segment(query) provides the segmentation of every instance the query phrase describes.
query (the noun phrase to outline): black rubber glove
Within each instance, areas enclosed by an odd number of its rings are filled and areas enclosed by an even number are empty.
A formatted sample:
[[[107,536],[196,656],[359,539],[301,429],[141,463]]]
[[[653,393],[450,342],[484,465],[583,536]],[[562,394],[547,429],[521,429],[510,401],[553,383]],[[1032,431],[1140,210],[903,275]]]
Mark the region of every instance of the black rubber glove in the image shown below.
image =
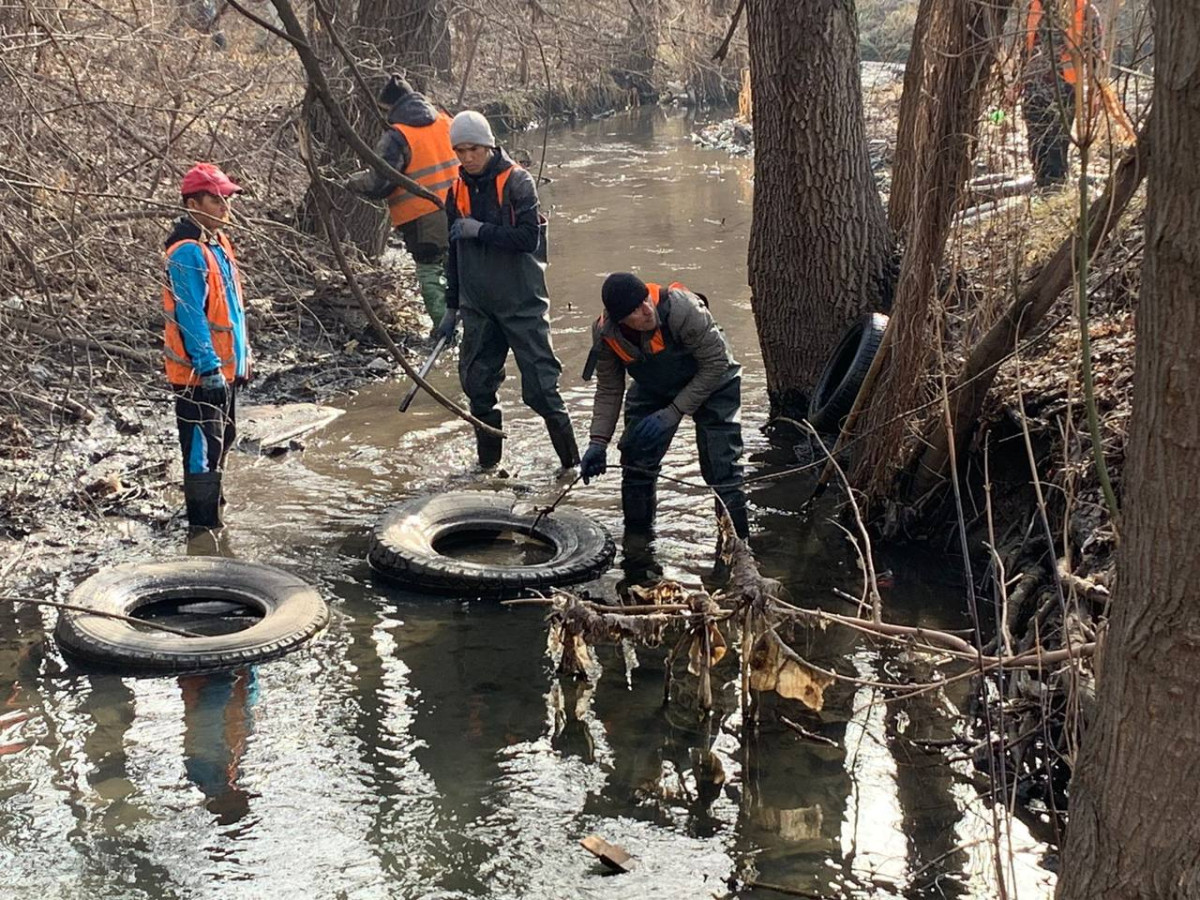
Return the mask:
[[[589,484],[591,479],[605,473],[607,468],[606,458],[608,446],[597,441],[592,441],[587,448],[580,463],[580,474],[584,483]]]

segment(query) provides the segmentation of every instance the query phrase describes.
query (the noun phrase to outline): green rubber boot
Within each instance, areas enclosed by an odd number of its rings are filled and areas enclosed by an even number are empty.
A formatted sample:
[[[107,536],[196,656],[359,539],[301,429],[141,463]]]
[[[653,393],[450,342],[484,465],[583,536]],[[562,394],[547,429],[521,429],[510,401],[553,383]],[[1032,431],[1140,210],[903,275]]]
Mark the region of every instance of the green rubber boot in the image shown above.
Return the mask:
[[[415,269],[425,307],[435,327],[440,323],[446,311],[446,282],[443,265],[439,262],[433,263],[416,263]]]

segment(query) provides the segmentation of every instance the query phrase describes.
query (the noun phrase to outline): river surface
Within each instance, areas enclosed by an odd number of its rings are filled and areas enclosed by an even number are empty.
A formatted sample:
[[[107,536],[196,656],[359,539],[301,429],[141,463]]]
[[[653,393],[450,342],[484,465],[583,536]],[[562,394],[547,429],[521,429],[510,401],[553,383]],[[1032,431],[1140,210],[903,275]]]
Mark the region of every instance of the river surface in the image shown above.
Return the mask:
[[[1006,817],[979,798],[964,751],[913,744],[950,738],[955,710],[967,701],[962,682],[886,705],[868,684],[841,682],[830,689],[820,715],[765,702],[762,726],[743,744],[732,653],[715,674],[716,715],[698,716],[688,676],[678,675],[671,705],[662,707],[664,650],[600,649],[595,684],[558,683],[547,656],[543,611],[412,595],[374,578],[363,560],[369,528],[391,502],[421,493],[472,486],[545,502],[563,487],[541,422],[521,406],[514,365],[502,393],[508,433],[502,477],[473,472],[474,443],[468,428],[422,395],[404,416],[395,411],[405,383],[374,384],[343,403],[347,413],[295,453],[273,458],[236,455],[230,479],[230,553],[280,566],[318,584],[332,607],[332,624],[314,645],[281,660],[231,673],[138,679],[98,672],[64,658],[40,635],[54,622],[50,613],[5,610],[0,647],[0,897],[45,898],[675,898],[781,896],[765,888],[729,887],[730,879],[780,885],[813,897],[996,897],[992,823]],[[583,445],[592,389],[580,379],[604,275],[627,268],[659,283],[678,280],[706,294],[743,364],[748,475],[762,475],[794,464],[791,451],[762,437],[767,401],[744,272],[751,212],[752,162],[692,146],[692,120],[653,111],[590,123],[550,137],[543,202],[551,221],[549,279],[555,344],[564,364],[563,389]],[[753,548],[765,574],[781,579],[795,601],[848,611],[832,588],[858,593],[861,579],[845,534],[831,522],[838,498],[802,515],[813,477],[808,474],[751,486]],[[588,591],[612,598],[621,584],[661,574],[695,586],[711,571],[715,531],[710,502],[702,488],[661,485],[659,533],[648,555],[630,550]],[[884,596],[889,620],[966,629],[955,559],[906,553],[879,559],[893,574]],[[865,682],[928,680],[930,665],[833,631],[796,635],[796,645],[813,661]],[[1015,818],[1004,829],[1008,897],[1046,897],[1053,877],[1038,865],[1046,848]],[[603,522],[621,543],[617,474],[611,472],[567,500]],[[611,875],[577,843],[591,833],[623,846],[634,858],[632,872]],[[682,479],[699,480],[691,429],[684,425],[664,469]],[[778,722],[780,711],[826,742],[813,741]],[[452,361],[433,380],[457,396]],[[528,136],[536,167],[541,136]]]

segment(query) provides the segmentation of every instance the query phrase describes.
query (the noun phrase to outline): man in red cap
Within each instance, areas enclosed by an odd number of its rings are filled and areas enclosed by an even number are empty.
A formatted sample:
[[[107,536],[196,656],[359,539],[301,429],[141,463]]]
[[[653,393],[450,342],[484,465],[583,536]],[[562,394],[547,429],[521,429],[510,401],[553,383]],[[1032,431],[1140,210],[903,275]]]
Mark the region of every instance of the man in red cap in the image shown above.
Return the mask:
[[[185,174],[180,188],[186,214],[177,220],[166,242],[167,283],[163,292],[165,326],[163,355],[167,378],[176,396],[176,416],[183,459],[184,489],[189,528],[194,531],[221,527],[222,477],[225,456],[235,439],[235,398],[237,388],[249,381],[252,371],[240,274],[231,242],[223,231],[230,221],[230,200],[241,188],[215,165],[200,162]]]

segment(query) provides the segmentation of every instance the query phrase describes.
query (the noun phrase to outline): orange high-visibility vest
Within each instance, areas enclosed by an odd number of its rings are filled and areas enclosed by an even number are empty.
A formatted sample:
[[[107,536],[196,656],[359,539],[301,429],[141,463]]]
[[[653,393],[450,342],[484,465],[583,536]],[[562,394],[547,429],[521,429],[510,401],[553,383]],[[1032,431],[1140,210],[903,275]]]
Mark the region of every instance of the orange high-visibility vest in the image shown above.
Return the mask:
[[[186,239],[172,244],[166,251],[166,256],[182,244],[193,243],[200,247],[204,257],[207,271],[204,307],[210,330],[213,348],[220,361],[220,368],[227,381],[232,383],[237,375],[233,330],[225,285],[216,256],[206,244],[198,240]],[[177,301],[168,280],[163,290],[163,303],[165,319],[163,355],[167,379],[173,386],[197,386],[200,382],[200,377],[187,354],[181,330],[175,314]],[[231,242],[224,234],[218,233],[215,239],[229,257],[234,274],[236,295],[241,301],[242,289],[240,275]]]
[[[460,164],[450,144],[449,133],[450,118],[440,111],[434,123],[424,126],[392,124],[405,138],[411,151],[411,159],[404,173],[444,202],[449,189],[458,177]],[[403,186],[397,186],[387,199],[392,226],[400,226],[439,209],[433,202],[410,193]]]
[[[616,337],[605,336],[604,341],[623,363],[628,366],[636,361],[634,357],[628,353]],[[649,342],[649,354],[655,354],[662,352],[666,345],[660,320]],[[659,284],[647,283],[648,297],[653,307],[657,310],[661,300],[665,297],[665,293]],[[681,282],[672,282],[666,290],[688,290]],[[606,314],[602,314],[597,321],[602,331]]]
[[[460,217],[471,217],[471,201],[468,187],[460,174],[454,189],[456,207]],[[497,174],[495,180],[498,207],[502,208],[504,200],[504,190],[508,179],[513,171],[513,167],[509,167]],[[510,215],[515,225],[515,211],[511,211]]]
[[[1075,54],[1083,54],[1085,50],[1086,23],[1089,0],[1074,0],[1073,15],[1062,39],[1059,55],[1060,69],[1063,80],[1068,84],[1077,84],[1078,76],[1075,66]],[[1037,33],[1045,13],[1042,0],[1031,0],[1027,22],[1026,49],[1027,58],[1033,51],[1037,37]]]

